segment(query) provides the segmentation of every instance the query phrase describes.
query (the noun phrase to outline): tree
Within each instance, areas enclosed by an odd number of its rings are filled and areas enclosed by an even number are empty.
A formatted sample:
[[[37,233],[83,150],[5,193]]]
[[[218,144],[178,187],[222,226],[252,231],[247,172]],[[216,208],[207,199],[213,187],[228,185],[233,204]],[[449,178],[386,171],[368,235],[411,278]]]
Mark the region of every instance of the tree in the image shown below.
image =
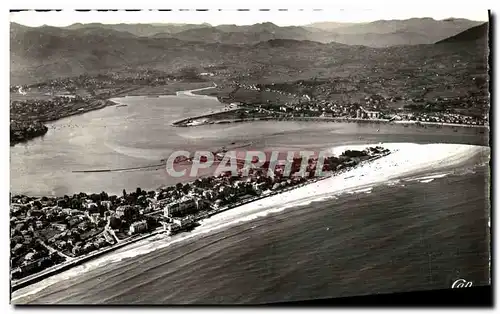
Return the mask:
[[[90,195],[90,199],[94,202],[96,203],[100,201],[100,194],[96,194],[94,193]]]
[[[193,67],[187,67],[180,70],[179,73],[182,78],[187,80],[191,80],[198,81],[202,79],[199,77],[197,69]]]
[[[113,216],[111,217],[110,218],[110,227],[113,229],[119,229],[121,226],[121,220],[118,218],[114,216]]]
[[[350,157],[360,157],[365,156],[368,154],[364,151],[350,150],[346,150],[342,155]]]
[[[81,200],[78,198],[73,198],[71,202],[71,208],[74,209],[80,209],[82,204]]]
[[[100,217],[104,217],[105,211],[106,213],[106,208],[103,206],[99,204],[99,211]]]
[[[126,198],[127,194],[125,189],[123,189],[122,194],[123,192],[123,197]]]
[[[108,200],[108,194],[106,192],[102,191],[100,194],[100,197],[102,201],[104,201]]]
[[[182,188],[183,193],[186,194],[191,190],[191,186],[189,184],[185,184]]]

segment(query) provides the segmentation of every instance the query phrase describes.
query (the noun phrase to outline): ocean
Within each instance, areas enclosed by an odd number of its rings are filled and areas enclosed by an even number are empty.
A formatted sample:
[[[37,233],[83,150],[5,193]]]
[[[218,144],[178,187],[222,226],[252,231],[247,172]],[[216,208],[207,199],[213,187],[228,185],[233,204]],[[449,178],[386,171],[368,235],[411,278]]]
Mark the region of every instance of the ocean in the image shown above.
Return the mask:
[[[478,166],[474,159],[458,168],[447,170],[443,176],[423,173],[354,193],[348,193],[320,201],[270,212],[265,215],[166,246],[166,239],[159,237],[143,241],[13,293],[13,303],[63,304],[249,304],[445,288],[449,288],[456,279],[463,278],[476,286],[489,284],[489,165]],[[161,127],[152,124],[150,134],[140,122],[128,124],[137,132],[129,133],[115,111],[122,108],[112,107],[72,118],[72,125],[91,124],[85,131],[51,132],[44,138],[11,149],[11,175],[13,192],[58,194],[94,188],[95,192],[111,189],[122,191],[115,182],[136,186],[153,185],[164,179],[155,179],[136,172],[121,174],[119,179],[97,176],[76,180],[67,173],[78,156],[80,167],[104,165],[113,160],[126,165],[145,161],[143,156],[156,149],[167,151],[183,141],[172,135],[169,146],[162,141]],[[181,145],[218,145],[236,138],[253,141],[255,147],[317,148],[351,144],[387,142],[448,143],[487,145],[487,134],[480,135],[473,129],[419,128],[388,125],[324,124],[258,122],[260,123],[181,129],[164,128],[178,137],[191,140]],[[141,106],[136,113],[125,113],[147,123],[144,116],[155,112],[161,104],[157,97],[150,110]],[[111,146],[115,149],[88,156],[80,150],[90,144],[89,151]],[[100,134],[104,125],[122,130]],[[136,145],[125,144],[127,138]],[[59,121],[57,127],[69,122]],[[162,123],[163,119],[153,120]]]

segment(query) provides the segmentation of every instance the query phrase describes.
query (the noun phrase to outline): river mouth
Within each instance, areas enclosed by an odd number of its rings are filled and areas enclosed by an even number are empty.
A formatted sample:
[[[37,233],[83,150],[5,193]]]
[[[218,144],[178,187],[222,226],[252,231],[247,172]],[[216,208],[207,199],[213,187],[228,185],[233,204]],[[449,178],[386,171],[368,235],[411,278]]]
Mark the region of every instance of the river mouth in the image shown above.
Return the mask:
[[[11,192],[15,194],[62,196],[81,192],[96,193],[103,191],[113,194],[120,194],[123,189],[134,190],[138,187],[149,190],[190,180],[183,178],[173,178],[167,175],[162,167],[148,169],[144,171],[132,171],[109,173],[74,173],[73,170],[132,168],[137,166],[158,164],[175,150],[209,150],[228,145],[233,142],[252,142],[251,150],[298,150],[302,149],[319,150],[338,145],[355,144],[376,144],[380,142],[450,143],[480,145],[488,146],[488,134],[479,134],[472,128],[459,128],[458,132],[445,128],[432,128],[404,127],[399,125],[285,121],[265,121],[217,125],[207,125],[184,128],[172,127],[172,121],[221,109],[225,106],[211,97],[183,92],[178,96],[167,96],[157,97],[135,96],[116,98],[112,100],[127,107],[111,106],[95,111],[62,119],[48,124],[49,130],[45,136],[10,148]]]
[[[115,106],[77,116],[66,118],[50,124],[49,132],[45,137],[11,148],[11,193],[17,194],[62,196],[81,192],[94,193],[105,191],[111,194],[120,194],[124,188],[129,192],[137,187],[149,190],[192,178],[179,179],[168,176],[163,169],[101,173],[73,173],[73,169],[86,169],[112,167],[132,167],[159,161],[175,150],[203,150],[239,142],[251,142],[251,146],[244,149],[261,150],[318,150],[347,145],[407,142],[420,143],[446,143],[480,145],[487,146],[487,134],[478,135],[471,127],[457,130],[410,127],[386,124],[320,123],[289,121],[265,121],[226,125],[208,125],[191,128],[176,128],[170,124],[177,119],[221,108],[221,104],[212,99],[182,95],[178,96],[151,97],[137,96],[114,99],[127,107]],[[102,270],[113,272],[105,266],[113,260],[120,267],[149,263],[152,255],[169,254],[173,251],[216,235],[226,233],[226,222],[237,228],[246,223],[245,230],[258,233],[270,229],[269,223],[285,221],[282,215],[297,214],[299,206],[307,206],[312,202],[326,202],[329,196],[317,194],[321,187],[311,186],[306,189],[311,193],[310,197],[296,198],[294,202],[287,203],[291,208],[274,203],[248,204],[207,220],[191,234],[179,235],[179,245],[166,253],[164,248],[155,253],[155,249],[170,245],[161,237],[139,243],[131,248],[118,249],[117,254],[110,254],[61,275],[64,280],[56,276],[47,280],[55,284],[47,289],[48,293],[67,282],[85,281],[86,276],[91,277]],[[356,187],[351,193],[367,195],[372,192],[371,187]],[[422,184],[432,184],[433,178],[440,178],[435,175],[418,178]],[[386,183],[403,186],[409,183],[397,181]],[[342,184],[356,178],[351,175],[342,180]],[[180,241],[182,237],[191,237],[197,241]],[[319,228],[329,232],[330,224]],[[139,264],[135,256],[144,255]],[[88,272],[93,264],[100,266]],[[68,274],[78,275],[71,279]],[[237,241],[246,241],[244,236]],[[264,223],[267,228],[260,228]]]

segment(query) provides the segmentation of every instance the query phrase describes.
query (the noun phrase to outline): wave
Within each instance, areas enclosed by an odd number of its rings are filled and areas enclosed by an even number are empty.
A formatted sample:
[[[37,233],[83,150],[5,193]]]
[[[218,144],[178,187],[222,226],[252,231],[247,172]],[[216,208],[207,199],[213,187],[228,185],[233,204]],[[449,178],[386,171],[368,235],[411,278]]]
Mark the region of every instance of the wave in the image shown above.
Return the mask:
[[[433,179],[428,179],[419,181],[421,183],[429,183],[435,180]]]
[[[454,173],[451,171],[449,172],[436,174],[432,174],[428,176],[427,176],[408,178],[403,181],[408,182],[412,182],[417,181],[423,183],[428,183],[434,181],[434,179],[442,178]]]
[[[357,190],[347,192],[350,194],[365,193],[367,193],[368,194],[372,192],[373,187],[370,187],[361,189]]]
[[[400,184],[401,182],[401,180],[391,180],[387,182],[386,185],[389,186],[395,186]]]

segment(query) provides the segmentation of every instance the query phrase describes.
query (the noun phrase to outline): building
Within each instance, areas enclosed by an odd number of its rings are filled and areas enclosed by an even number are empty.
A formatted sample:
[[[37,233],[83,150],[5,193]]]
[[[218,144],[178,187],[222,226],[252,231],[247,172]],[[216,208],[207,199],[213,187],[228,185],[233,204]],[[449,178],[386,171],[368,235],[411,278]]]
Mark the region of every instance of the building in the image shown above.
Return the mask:
[[[380,112],[376,111],[372,111],[366,110],[362,107],[359,107],[361,108],[357,110],[357,118],[363,118],[374,119],[378,119],[380,116]]]
[[[220,207],[221,207],[223,201],[221,199],[217,199],[213,204],[213,208],[218,209]]]
[[[137,221],[139,222],[135,222],[130,226],[129,233],[129,234],[133,234],[142,233],[146,232],[148,228],[147,223],[146,221]]]
[[[76,95],[68,94],[59,94],[55,96],[58,97],[70,99],[75,99],[76,97]]]
[[[164,210],[164,217],[175,217],[184,216],[191,213],[198,211],[199,206],[199,202],[195,199],[186,197],[171,203],[167,204]]]
[[[123,216],[127,218],[133,217],[135,215],[139,213],[138,207],[137,209],[136,207],[129,205],[125,205],[123,206],[119,206],[116,210],[116,216],[119,217],[123,217]]]
[[[29,253],[28,252],[25,256],[25,260],[27,261],[30,261],[34,259],[34,255],[36,255],[32,252]]]
[[[88,210],[97,210],[98,206],[96,203],[92,202],[85,202],[83,205],[84,208]]]
[[[53,223],[52,226],[61,231],[63,231],[67,229],[67,224],[63,223]]]
[[[93,223],[98,224],[100,220],[100,214],[98,213],[95,213],[88,215],[89,220]]]
[[[378,119],[380,114],[379,112],[375,111],[368,111],[366,112],[367,114],[369,119]]]
[[[110,210],[112,206],[112,202],[110,201],[102,201],[101,200],[100,205],[104,207],[108,210]]]
[[[163,223],[164,229],[167,233],[167,235],[172,235],[179,232],[190,228],[196,226],[196,225],[193,220],[187,218],[184,218],[180,219],[172,219],[172,223]]]
[[[362,113],[361,109],[357,109],[356,112],[356,118],[360,119],[361,117],[362,119]]]

